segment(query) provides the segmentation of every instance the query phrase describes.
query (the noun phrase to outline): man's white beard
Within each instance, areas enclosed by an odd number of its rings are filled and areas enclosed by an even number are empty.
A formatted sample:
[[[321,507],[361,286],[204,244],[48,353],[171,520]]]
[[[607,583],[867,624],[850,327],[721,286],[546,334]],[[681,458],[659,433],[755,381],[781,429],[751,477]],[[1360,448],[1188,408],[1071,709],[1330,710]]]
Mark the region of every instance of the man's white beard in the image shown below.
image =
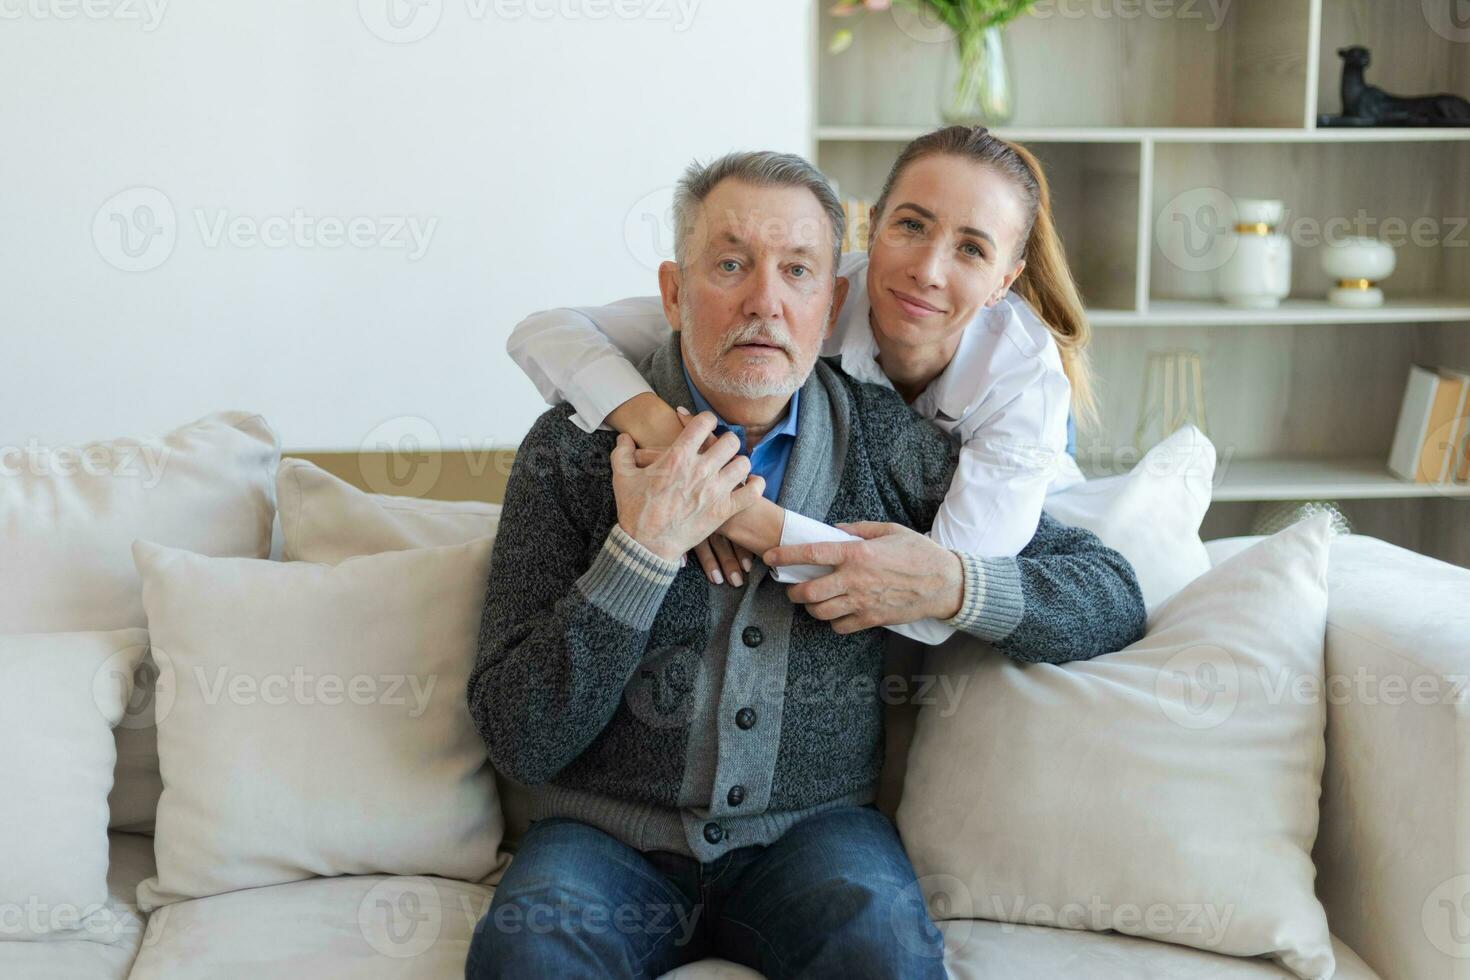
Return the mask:
[[[745,399],[754,399],[788,395],[800,388],[813,364],[797,365],[795,346],[786,328],[777,323],[752,318],[722,340],[722,348],[711,363],[706,363],[696,351],[692,342],[685,352],[694,361],[703,384],[718,392]],[[783,347],[788,359],[789,369],[783,376],[772,378],[762,371],[759,377],[747,377],[724,366],[722,359],[733,347],[763,337]],[[680,304],[681,330],[689,337],[694,317],[690,304]]]

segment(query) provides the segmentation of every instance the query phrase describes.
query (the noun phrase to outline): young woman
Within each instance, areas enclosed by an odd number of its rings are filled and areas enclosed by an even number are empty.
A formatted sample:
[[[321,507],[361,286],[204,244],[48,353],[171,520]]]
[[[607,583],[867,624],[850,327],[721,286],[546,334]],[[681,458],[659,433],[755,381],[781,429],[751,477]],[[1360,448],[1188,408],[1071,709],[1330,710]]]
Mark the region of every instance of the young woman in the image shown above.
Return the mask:
[[[960,463],[928,538],[945,549],[983,556],[1016,556],[1035,535],[1047,490],[1083,479],[1069,453],[1070,414],[1088,423],[1094,413],[1084,349],[1091,335],[1051,217],[1048,187],[1042,169],[1031,153],[980,128],[955,126],[918,136],[901,151],[870,214],[869,250],[845,254],[837,272],[851,283],[836,326],[821,351],[858,380],[891,386],[919,413],[960,441]],[[584,431],[608,427],[629,433],[640,446],[665,446],[678,434],[684,421],[648,387],[633,365],[666,340],[669,329],[659,296],[622,300],[604,307],[556,309],[531,315],[514,329],[507,350],[550,404],[570,402]],[[933,619],[910,623],[897,587],[909,571],[912,556],[896,541],[892,548],[864,548],[866,590],[862,620],[837,618],[836,629],[883,625],[933,644],[947,638],[954,629]],[[816,555],[838,566],[856,560],[842,549],[810,544],[874,538],[874,528],[860,528],[860,537],[786,511],[777,548],[766,556],[778,581],[804,581],[829,570],[809,564]],[[750,571],[749,553],[716,535],[696,552],[711,582],[741,584],[740,570]]]

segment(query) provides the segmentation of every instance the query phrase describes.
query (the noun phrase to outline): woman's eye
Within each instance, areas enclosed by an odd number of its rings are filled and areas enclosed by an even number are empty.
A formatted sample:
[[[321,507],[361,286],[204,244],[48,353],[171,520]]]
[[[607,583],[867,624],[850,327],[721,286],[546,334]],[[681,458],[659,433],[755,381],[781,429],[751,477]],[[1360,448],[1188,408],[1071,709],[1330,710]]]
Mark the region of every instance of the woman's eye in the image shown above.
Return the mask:
[[[984,258],[984,253],[980,248],[972,243],[966,243],[961,247],[965,249],[967,254],[975,258]]]
[[[904,219],[900,222],[901,226],[911,231],[918,231],[922,229],[922,225],[916,219]]]

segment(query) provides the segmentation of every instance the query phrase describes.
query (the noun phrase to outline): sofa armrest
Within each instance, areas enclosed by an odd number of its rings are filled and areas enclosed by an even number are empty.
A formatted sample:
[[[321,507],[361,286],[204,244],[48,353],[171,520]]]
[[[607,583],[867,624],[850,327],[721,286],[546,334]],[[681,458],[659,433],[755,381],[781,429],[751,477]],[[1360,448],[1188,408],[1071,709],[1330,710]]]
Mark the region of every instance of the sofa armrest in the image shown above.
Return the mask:
[[[1386,980],[1461,980],[1470,975],[1470,663],[1470,571],[1374,539],[1355,535],[1334,540],[1329,567],[1329,606],[1326,643],[1327,757],[1322,786],[1321,821],[1314,856],[1318,871],[1318,891],[1333,930]]]

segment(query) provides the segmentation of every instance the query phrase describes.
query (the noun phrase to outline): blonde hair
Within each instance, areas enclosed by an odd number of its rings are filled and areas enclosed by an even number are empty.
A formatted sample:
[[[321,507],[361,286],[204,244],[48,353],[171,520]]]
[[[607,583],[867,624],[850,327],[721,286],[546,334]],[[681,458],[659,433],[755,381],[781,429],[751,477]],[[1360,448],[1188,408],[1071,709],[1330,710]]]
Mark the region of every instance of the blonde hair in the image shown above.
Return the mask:
[[[986,127],[948,126],[920,136],[905,145],[889,173],[874,208],[880,220],[892,189],[902,171],[913,161],[932,154],[952,154],[987,165],[1014,183],[1023,203],[1024,221],[1019,252],[1012,261],[1026,260],[1025,268],[1012,286],[1046,325],[1058,347],[1071,390],[1071,408],[1079,428],[1097,426],[1097,406],[1086,349],[1092,337],[1081,298],[1053,221],[1049,187],[1041,164],[1027,148],[991,134]]]

